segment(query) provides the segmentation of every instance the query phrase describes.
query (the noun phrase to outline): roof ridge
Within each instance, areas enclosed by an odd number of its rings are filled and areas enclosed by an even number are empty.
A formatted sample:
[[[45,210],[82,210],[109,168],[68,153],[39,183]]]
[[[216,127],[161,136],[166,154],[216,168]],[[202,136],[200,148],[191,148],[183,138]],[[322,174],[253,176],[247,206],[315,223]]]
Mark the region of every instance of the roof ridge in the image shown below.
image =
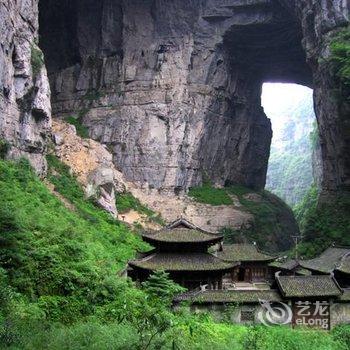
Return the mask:
[[[186,226],[190,229],[195,229],[205,233],[214,234],[216,233],[208,231],[207,231],[192,223],[188,220],[185,218],[181,217],[177,219],[165,226],[165,228],[170,228],[168,229],[175,228],[176,228],[175,224],[176,225],[184,224]]]
[[[212,232],[204,230],[203,230],[199,228],[198,227],[193,229],[189,228],[173,227],[174,228],[169,227],[165,227],[157,231],[155,231],[155,233],[163,231],[170,231],[178,229],[186,229],[191,230],[198,231],[205,234],[217,237],[223,237],[223,234],[221,234],[217,232]]]
[[[344,291],[340,286],[337,280],[335,279],[334,274],[335,273],[331,273],[331,277],[339,290],[340,290],[341,294],[345,293],[344,292]]]

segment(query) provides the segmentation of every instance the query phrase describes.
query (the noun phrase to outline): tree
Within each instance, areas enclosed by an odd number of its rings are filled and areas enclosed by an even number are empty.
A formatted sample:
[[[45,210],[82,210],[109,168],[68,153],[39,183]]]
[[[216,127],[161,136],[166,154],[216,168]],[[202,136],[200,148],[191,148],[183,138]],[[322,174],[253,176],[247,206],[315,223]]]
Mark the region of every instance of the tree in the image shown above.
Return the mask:
[[[142,283],[143,288],[148,295],[153,298],[157,298],[161,299],[166,302],[171,302],[175,295],[187,290],[174,282],[169,278],[169,274],[162,270],[158,270],[151,275],[148,280]]]

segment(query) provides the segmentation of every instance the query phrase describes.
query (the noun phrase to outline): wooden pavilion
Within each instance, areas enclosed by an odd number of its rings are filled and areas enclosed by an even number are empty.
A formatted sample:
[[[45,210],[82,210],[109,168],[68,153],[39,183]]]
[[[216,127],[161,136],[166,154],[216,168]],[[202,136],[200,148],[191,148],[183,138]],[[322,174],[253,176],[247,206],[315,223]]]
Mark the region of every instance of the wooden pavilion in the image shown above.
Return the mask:
[[[207,251],[209,248],[222,242],[224,236],[207,232],[193,225],[184,219],[180,219],[163,229],[156,232],[142,234],[143,240],[151,244],[155,249],[143,258],[135,260],[129,262],[129,276],[135,280],[142,281],[146,280],[151,273],[157,270],[163,270],[169,273],[171,278],[177,283],[190,290],[203,286],[210,290],[215,290],[222,289],[222,283],[223,277],[226,273],[231,271],[239,263],[223,261]]]
[[[268,265],[277,258],[261,251],[258,248],[255,244],[229,244],[227,245],[223,245],[221,249],[217,253],[217,257],[224,261],[229,262],[237,261],[241,263],[231,271],[231,275],[230,277],[233,283],[242,282],[250,283],[261,282],[265,282],[273,280],[273,271]]]

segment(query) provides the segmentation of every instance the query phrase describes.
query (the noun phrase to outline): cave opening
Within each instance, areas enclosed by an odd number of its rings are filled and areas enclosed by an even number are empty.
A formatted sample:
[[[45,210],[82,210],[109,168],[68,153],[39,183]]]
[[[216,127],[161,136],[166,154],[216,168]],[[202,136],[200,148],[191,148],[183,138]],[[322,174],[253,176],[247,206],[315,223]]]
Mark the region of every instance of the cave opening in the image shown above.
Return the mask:
[[[292,207],[298,204],[311,186],[314,181],[317,164],[315,149],[317,138],[317,127],[315,114],[313,104],[313,90],[305,86],[296,84],[276,83],[264,83],[262,90],[261,100],[264,111],[267,116],[271,121],[273,133],[271,145],[266,184],[266,189],[272,192],[280,197]]]

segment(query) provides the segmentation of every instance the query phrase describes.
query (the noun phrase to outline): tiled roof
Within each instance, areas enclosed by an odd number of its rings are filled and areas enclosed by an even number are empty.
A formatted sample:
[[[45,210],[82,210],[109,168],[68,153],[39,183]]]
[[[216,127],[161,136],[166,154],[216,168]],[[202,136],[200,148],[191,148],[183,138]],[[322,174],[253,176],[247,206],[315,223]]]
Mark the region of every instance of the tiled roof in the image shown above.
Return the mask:
[[[301,267],[300,262],[294,259],[290,259],[282,262],[280,261],[274,261],[270,263],[269,264],[270,267],[274,267],[274,268],[282,270],[293,271],[298,275],[312,275],[311,271]]]
[[[294,259],[290,259],[282,262],[280,261],[273,261],[273,262],[269,264],[269,266],[278,268],[286,270],[292,270],[296,268],[299,264],[300,263],[296,260]]]
[[[318,257],[313,259],[300,262],[300,265],[305,268],[324,273],[330,273],[334,271],[340,263],[342,259],[345,255],[350,253],[350,248],[341,248],[331,247],[326,250]]]
[[[284,297],[312,297],[335,296],[340,296],[342,293],[342,291],[334,279],[332,275],[321,275],[299,276],[278,276],[277,274],[276,279],[279,287]]]
[[[208,253],[156,253],[142,259],[130,261],[129,264],[131,266],[153,271],[157,270],[174,271],[212,271],[229,270],[238,264],[234,263],[230,263],[223,261]]]
[[[338,299],[338,300],[343,301],[349,302],[350,300],[350,289],[345,289],[344,288],[343,293]]]
[[[208,290],[194,293],[192,292],[182,294],[176,297],[174,300],[178,302],[190,300],[193,303],[259,303],[259,300],[265,300],[273,302],[281,300],[281,296],[277,290]]]
[[[309,270],[299,267],[300,268],[295,269],[295,273],[299,275],[302,275],[307,276],[312,275],[312,272]]]
[[[228,245],[223,245],[223,251],[219,251],[217,255],[220,259],[227,261],[270,261],[276,259],[272,256],[259,251],[255,244],[230,244]]]
[[[171,229],[165,229],[151,233],[147,233],[142,235],[143,239],[149,243],[156,242],[181,243],[211,243],[213,244],[222,240],[224,236],[205,232],[200,230],[184,228],[185,227],[178,227]]]
[[[348,274],[350,274],[350,249],[348,255],[345,255],[341,260],[339,264],[338,264],[336,269],[341,272]]]

